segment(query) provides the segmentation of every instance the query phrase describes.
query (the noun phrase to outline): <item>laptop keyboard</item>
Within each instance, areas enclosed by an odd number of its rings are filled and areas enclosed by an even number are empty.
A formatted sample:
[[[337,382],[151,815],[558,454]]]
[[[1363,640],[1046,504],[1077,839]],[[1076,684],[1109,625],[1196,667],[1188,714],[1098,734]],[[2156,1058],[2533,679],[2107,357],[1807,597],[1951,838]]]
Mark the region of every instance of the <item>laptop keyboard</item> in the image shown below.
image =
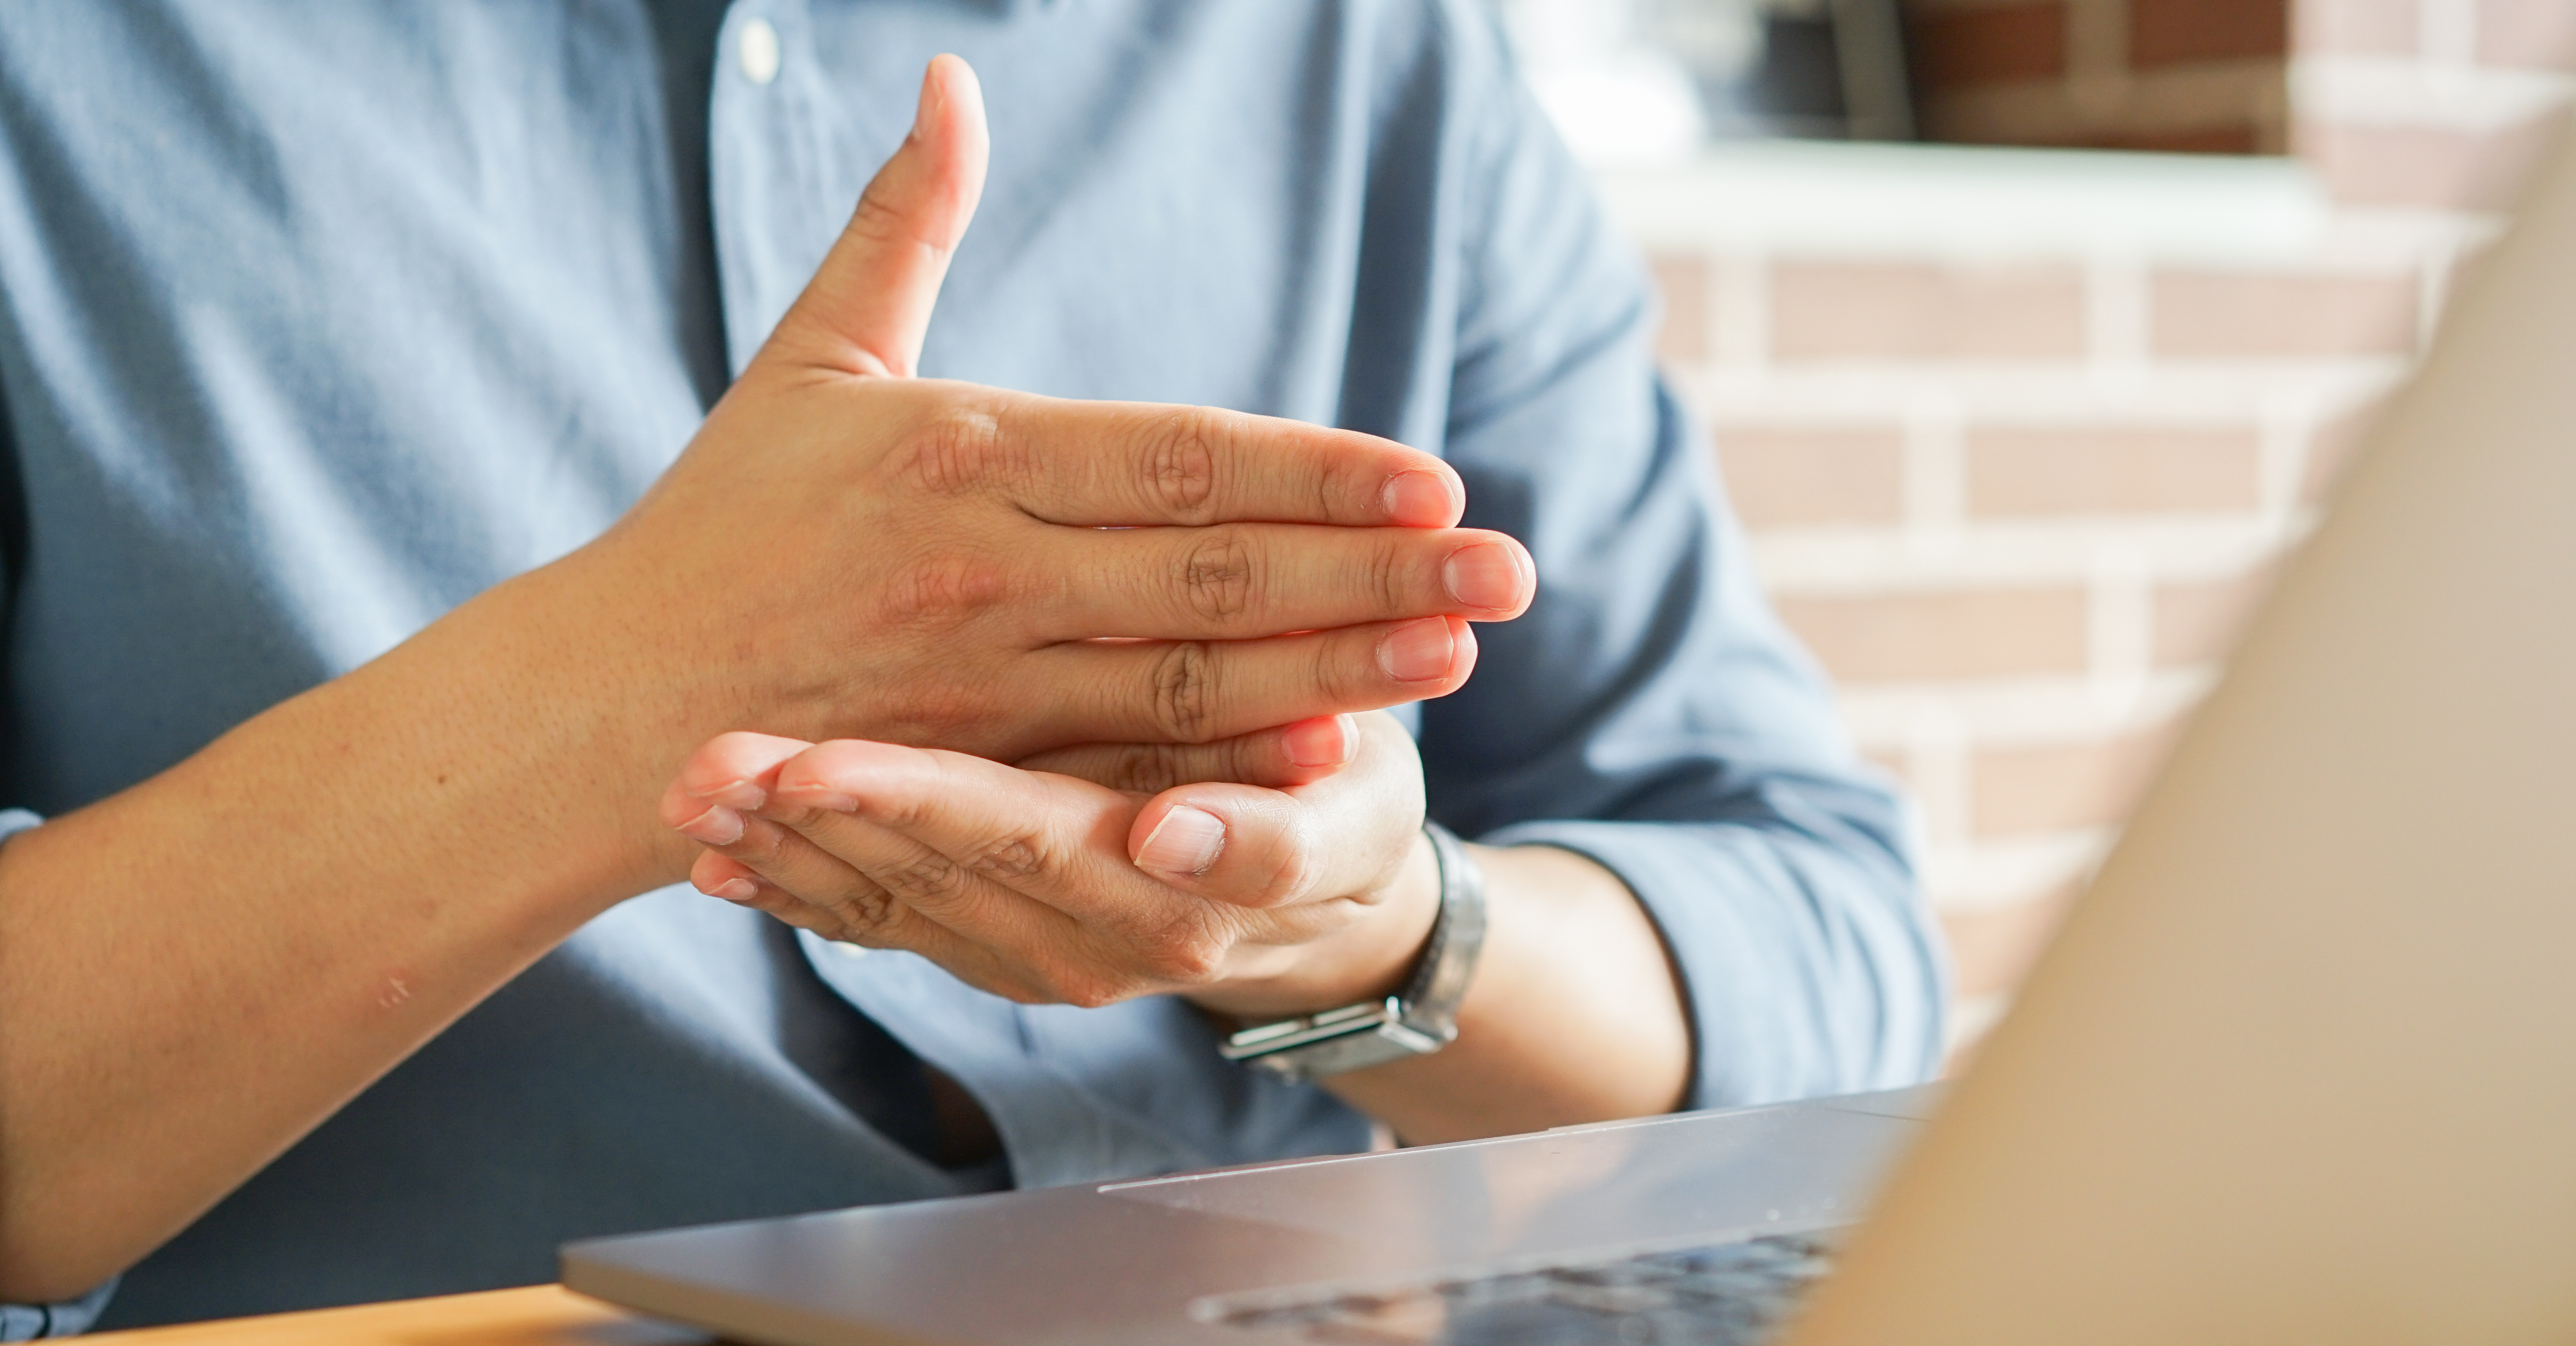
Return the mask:
[[[1825,1234],[1776,1236],[1507,1274],[1453,1279],[1366,1293],[1325,1292],[1306,1300],[1218,1308],[1217,1319],[1230,1326],[1334,1346],[1710,1346],[1752,1346],[1774,1336],[1809,1285],[1828,1269],[1832,1248]]]

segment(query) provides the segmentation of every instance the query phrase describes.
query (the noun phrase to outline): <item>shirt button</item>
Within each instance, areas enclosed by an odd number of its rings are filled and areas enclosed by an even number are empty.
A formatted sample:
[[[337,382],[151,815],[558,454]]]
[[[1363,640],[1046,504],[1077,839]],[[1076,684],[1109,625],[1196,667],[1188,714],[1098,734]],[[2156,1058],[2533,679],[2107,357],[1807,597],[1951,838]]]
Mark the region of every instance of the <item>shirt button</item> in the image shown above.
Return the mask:
[[[776,76],[780,67],[781,53],[779,38],[773,25],[765,18],[753,17],[746,20],[740,28],[737,40],[737,57],[739,70],[747,80],[756,85],[768,85]]]

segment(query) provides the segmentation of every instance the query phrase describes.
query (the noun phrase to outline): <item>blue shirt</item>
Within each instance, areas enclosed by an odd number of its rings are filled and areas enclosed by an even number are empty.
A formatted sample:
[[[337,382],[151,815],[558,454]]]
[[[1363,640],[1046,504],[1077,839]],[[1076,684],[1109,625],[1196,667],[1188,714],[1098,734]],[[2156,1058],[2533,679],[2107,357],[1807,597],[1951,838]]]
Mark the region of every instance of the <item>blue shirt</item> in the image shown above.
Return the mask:
[[[1061,396],[1206,403],[1363,429],[1445,454],[1469,485],[1469,522],[1522,538],[1543,579],[1526,618],[1486,629],[1474,681],[1418,713],[1432,812],[1465,834],[1592,855],[1635,889],[1675,952],[1695,1021],[1697,1106],[1908,1084],[1935,1065],[1943,975],[1900,836],[1900,804],[1838,735],[1820,679],[1770,615],[1699,444],[1651,369],[1647,287],[1524,92],[1476,0],[676,0],[404,5],[170,0],[79,6],[0,1],[0,394],[8,603],[0,802],[41,814],[77,807],[169,767],[242,719],[381,653],[472,594],[596,536],[657,476],[792,298],[907,125],[926,58],[955,50],[982,72],[994,137],[991,183],[929,333],[925,372]],[[0,1309],[8,1333],[132,1324],[544,1281],[564,1238],[940,1194],[977,1185],[920,1158],[916,1054],[962,1080],[994,1118],[1018,1185],[1060,1184],[1364,1146],[1366,1120],[1318,1089],[1273,1083],[1219,1061],[1206,1023],[1168,998],[1092,1010],[1005,1004],[906,954],[855,956],[682,888],[642,895],[594,921],[102,1293],[79,1305]],[[733,39],[755,17],[774,26],[783,58],[767,83],[744,75]]]

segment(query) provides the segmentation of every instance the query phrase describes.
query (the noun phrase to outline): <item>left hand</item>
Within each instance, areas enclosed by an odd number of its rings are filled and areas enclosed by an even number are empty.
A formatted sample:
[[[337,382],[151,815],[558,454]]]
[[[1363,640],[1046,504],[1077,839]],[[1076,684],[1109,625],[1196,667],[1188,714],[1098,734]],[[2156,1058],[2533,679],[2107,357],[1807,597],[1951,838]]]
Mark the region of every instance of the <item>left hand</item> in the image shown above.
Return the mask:
[[[1216,1012],[1257,1019],[1335,1007],[1400,989],[1437,914],[1438,874],[1422,832],[1424,783],[1412,739],[1391,715],[1378,712],[1306,722],[1277,732],[1307,744],[1338,731],[1347,767],[1279,790],[1204,779],[1244,775],[1242,764],[1178,760],[1203,748],[1168,748],[1146,763],[1116,748],[1065,748],[1014,767],[963,754],[849,739],[816,744],[744,732],[722,735],[698,749],[664,797],[662,821],[707,847],[690,872],[696,887],[840,941],[919,952],[974,986],[1023,1002],[1099,1006],[1147,994],[1178,993]],[[1158,786],[1172,779],[1199,779],[1154,793],[1106,788],[1083,775]]]

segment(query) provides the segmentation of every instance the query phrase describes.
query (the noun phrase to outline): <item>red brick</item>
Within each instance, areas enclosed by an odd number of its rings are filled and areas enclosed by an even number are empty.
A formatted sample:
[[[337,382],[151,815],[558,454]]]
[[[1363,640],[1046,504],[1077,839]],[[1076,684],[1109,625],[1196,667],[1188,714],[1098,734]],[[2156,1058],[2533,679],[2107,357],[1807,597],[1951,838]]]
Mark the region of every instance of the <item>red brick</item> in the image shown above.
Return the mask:
[[[2084,348],[2083,290],[2080,274],[2065,266],[1936,267],[1906,264],[1783,263],[1773,274],[1774,354],[1783,359],[1852,358],[2075,358]]]
[[[1938,90],[1976,85],[2057,78],[2064,72],[2067,42],[2065,5],[2052,2],[1910,15],[1906,25],[1912,74],[1921,87]]]
[[[2087,661],[2086,595],[2071,588],[1837,597],[1791,596],[1778,600],[1779,614],[1839,679],[1860,682],[2080,673]]]
[[[2263,128],[2250,121],[2240,124],[2184,130],[2142,132],[2125,132],[2089,138],[2083,142],[2087,147],[2157,153],[2247,155],[2262,152],[2264,133]]]
[[[2484,63],[2501,66],[2576,69],[2576,8],[2558,0],[2485,0],[2478,6],[2477,31],[2479,59]]]
[[[2182,666],[2222,660],[2232,651],[2276,579],[2275,569],[2268,565],[2234,578],[2199,584],[2160,587],[2154,599],[2152,660],[2159,667]]]
[[[1741,427],[1721,429],[1717,436],[1718,460],[1739,516],[1751,527],[1848,523],[1890,523],[1901,515],[1902,441],[1894,429],[1786,429]]]
[[[2155,276],[2151,289],[2153,345],[2157,354],[2186,357],[2312,356],[2409,353],[2414,349],[2418,293],[2413,277],[2402,275],[2368,276],[2328,275],[2280,276],[2226,273],[2168,273]]]
[[[1976,997],[2012,991],[2027,974],[2072,905],[2072,888],[2015,903],[1941,912],[1939,918],[1952,955],[1956,993],[1963,997]]]
[[[2132,0],[2129,9],[2129,51],[2131,67],[2141,69],[2196,62],[2246,60],[2284,57],[2288,51],[2288,0]]]
[[[1968,502],[1971,513],[1989,515],[2244,510],[2258,504],[2259,445],[2255,433],[2247,429],[2068,428],[1974,431],[1968,443]]]
[[[1660,256],[1653,259],[1652,273],[1664,307],[1657,348],[1662,359],[1678,363],[1696,363],[1709,358],[1708,265],[1698,258]]]
[[[2171,725],[2151,731],[2091,742],[1980,751],[1973,766],[1973,827],[1979,834],[2004,834],[2111,825],[2124,820],[2169,749],[2174,734]]]
[[[2293,43],[2302,53],[2407,54],[2416,51],[2420,32],[2416,0],[2299,0],[2294,17]]]
[[[2544,116],[2511,128],[2480,134],[2436,129],[2308,125],[2299,127],[2297,150],[2315,169],[2336,200],[2352,204],[2494,211],[2510,210],[2557,130],[2557,117]]]

